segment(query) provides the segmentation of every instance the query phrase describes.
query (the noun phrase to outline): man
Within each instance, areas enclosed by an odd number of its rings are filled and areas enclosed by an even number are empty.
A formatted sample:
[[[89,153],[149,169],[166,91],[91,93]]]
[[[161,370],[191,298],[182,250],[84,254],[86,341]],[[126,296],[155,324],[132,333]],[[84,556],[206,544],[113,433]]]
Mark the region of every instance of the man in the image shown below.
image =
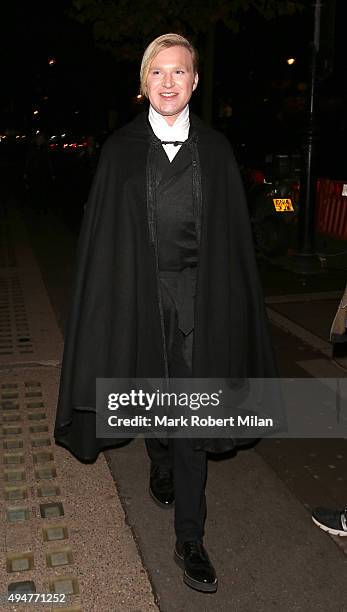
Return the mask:
[[[330,340],[333,344],[333,360],[340,367],[346,370],[347,362],[346,352],[347,348],[347,284],[346,286],[343,295],[340,301],[330,329]],[[312,510],[312,519],[314,523],[324,531],[332,535],[347,536],[347,506],[343,509],[335,508],[317,507]]]
[[[247,209],[237,166],[227,140],[189,113],[189,100],[198,83],[197,53],[188,40],[176,34],[166,34],[154,40],[145,51],[140,71],[142,93],[149,98],[149,110],[112,135],[104,147],[87,207],[79,244],[77,282],[66,343],[55,434],[57,442],[66,446],[83,461],[94,461],[98,452],[113,442],[95,437],[95,381],[97,377],[132,378],[207,377],[211,378],[270,377],[276,376],[269,339],[261,289],[258,281]],[[151,461],[150,494],[159,506],[170,507],[175,500],[176,561],[184,570],[184,582],[193,588],[206,592],[217,591],[217,576],[203,545],[204,524],[206,512],[205,487],[207,468],[206,453],[230,450],[236,445],[233,439],[171,439],[167,445],[155,438],[145,440]]]

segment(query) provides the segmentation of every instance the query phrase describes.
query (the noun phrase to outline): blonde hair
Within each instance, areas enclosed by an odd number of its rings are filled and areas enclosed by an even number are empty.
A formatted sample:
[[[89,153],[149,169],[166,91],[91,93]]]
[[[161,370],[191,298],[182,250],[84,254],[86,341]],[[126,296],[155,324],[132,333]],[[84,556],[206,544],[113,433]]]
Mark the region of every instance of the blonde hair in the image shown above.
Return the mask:
[[[150,66],[154,58],[164,49],[174,46],[181,46],[187,48],[191,54],[192,58],[194,74],[198,73],[198,55],[197,51],[189,41],[181,35],[173,33],[168,33],[158,37],[147,46],[143,55],[140,71],[140,93],[147,97],[147,80]]]

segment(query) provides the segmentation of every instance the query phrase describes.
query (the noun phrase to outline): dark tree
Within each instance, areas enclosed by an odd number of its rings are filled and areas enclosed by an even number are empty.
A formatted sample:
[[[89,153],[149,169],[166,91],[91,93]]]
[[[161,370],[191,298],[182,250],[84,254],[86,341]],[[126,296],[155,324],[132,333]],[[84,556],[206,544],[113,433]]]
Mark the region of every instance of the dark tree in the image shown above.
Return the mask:
[[[291,15],[302,9],[308,4],[308,0],[164,0],[73,0],[72,16],[82,23],[92,24],[95,39],[99,45],[111,51],[119,61],[130,60],[140,57],[146,45],[155,37],[170,30],[188,36],[194,41],[199,40],[199,48],[204,50],[201,54],[204,71],[203,111],[204,120],[211,122],[216,25],[221,23],[233,33],[237,32],[243,15],[248,12],[270,19],[280,16]]]

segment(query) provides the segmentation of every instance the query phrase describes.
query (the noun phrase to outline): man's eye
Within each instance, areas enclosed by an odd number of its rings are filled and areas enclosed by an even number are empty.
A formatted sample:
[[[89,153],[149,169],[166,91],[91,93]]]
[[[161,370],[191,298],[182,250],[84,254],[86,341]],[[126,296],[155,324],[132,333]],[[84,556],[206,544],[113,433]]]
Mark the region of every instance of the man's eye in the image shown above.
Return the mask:
[[[184,71],[182,70],[176,70],[176,73],[179,74],[184,74]]]
[[[152,71],[152,74],[155,75],[159,75],[160,73],[160,71],[159,70],[156,70]]]

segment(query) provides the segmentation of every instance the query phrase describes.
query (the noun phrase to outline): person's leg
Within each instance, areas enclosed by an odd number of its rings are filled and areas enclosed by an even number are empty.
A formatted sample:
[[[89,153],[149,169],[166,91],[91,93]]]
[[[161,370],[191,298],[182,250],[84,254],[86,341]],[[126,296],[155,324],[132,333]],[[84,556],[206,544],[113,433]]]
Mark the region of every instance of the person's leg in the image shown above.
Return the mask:
[[[203,545],[204,526],[206,514],[206,507],[205,488],[207,472],[207,459],[205,451],[195,450],[191,439],[173,439],[173,463],[175,499],[175,522],[176,542],[174,557],[178,565],[184,570],[183,581],[190,587],[203,592],[216,592],[218,585],[218,579],[213,566]]]
[[[145,443],[148,455],[151,461],[152,465],[161,466],[168,468],[173,468],[173,461],[171,444],[164,444],[160,439],[156,438],[146,438]]]
[[[199,540],[203,538],[206,509],[205,489],[207,473],[207,459],[206,452],[201,450],[194,450],[193,440],[185,438],[172,438],[173,472],[175,496],[175,528],[177,540],[181,542],[192,540]],[[186,336],[177,326],[171,353],[171,376],[178,378],[186,378],[191,376],[193,339],[194,335],[193,330]]]
[[[177,540],[181,542],[193,540],[202,540],[204,533],[204,525],[206,514],[206,504],[205,489],[207,473],[207,459],[205,451],[195,450],[190,439],[178,438],[172,440],[173,452],[173,469],[175,500],[175,529]]]
[[[173,466],[175,501],[175,530],[177,538],[174,555],[176,562],[183,570],[183,581],[190,587],[203,592],[216,592],[218,584],[218,580],[213,566],[203,545],[204,526],[206,515],[206,503],[205,490],[207,474],[207,455],[204,450],[194,450],[194,441],[187,438],[172,438],[173,452]],[[179,331],[175,338],[173,357],[174,366],[172,376],[191,377],[192,365],[193,331],[186,336]]]
[[[171,507],[174,501],[173,473],[172,466],[172,446],[169,440],[169,445],[164,445],[158,438],[147,438],[145,441],[148,454],[151,461],[149,491],[151,496],[155,503],[161,507],[167,508]]]

